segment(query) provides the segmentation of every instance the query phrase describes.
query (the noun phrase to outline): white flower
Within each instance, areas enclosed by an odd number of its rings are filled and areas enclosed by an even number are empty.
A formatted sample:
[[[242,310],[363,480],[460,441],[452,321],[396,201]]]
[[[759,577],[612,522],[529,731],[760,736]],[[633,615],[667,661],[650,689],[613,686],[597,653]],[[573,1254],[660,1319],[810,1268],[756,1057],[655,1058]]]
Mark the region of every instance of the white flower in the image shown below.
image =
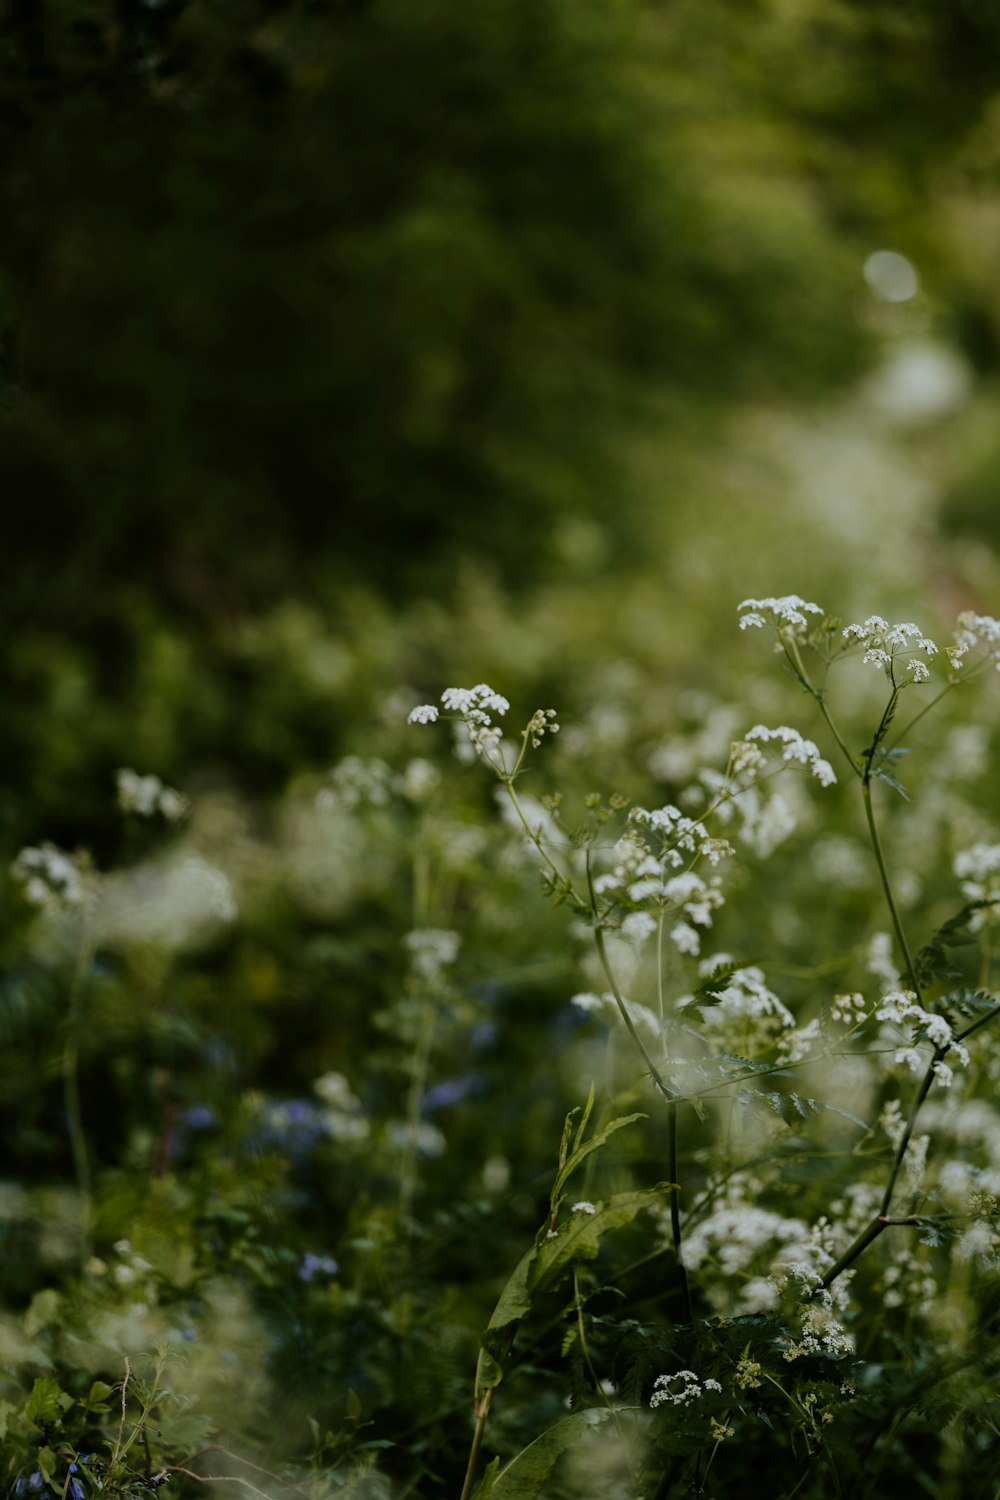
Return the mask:
[[[781,743],[781,759],[787,763],[796,763],[807,766],[824,787],[835,784],[836,776],[829,762],[822,758],[815,743],[802,737],[798,731],[789,726],[768,727],[758,724],[749,730],[743,741],[733,747],[734,767],[740,771],[751,772],[763,767],[763,756],[756,750],[759,759],[754,764],[754,752],[758,744]]]
[[[588,1201],[584,1200],[572,1205],[572,1213],[580,1212],[588,1215],[592,1215],[596,1214],[596,1208],[594,1204]]]
[[[457,932],[438,929],[424,928],[409,932],[403,940],[411,955],[411,963],[413,972],[430,983],[438,982],[444,968],[455,962],[460,944],[460,937]]]
[[[424,724],[436,722],[439,717],[439,710],[435,705],[425,704],[414,707],[410,712],[407,719],[408,724]]]
[[[986,660],[992,660],[1000,671],[1000,620],[967,611],[959,615],[957,623],[958,628],[954,633],[955,646],[946,650],[952,667],[959,670],[964,656],[980,647]]]
[[[26,898],[32,906],[53,908],[79,906],[83,900],[84,890],[79,867],[75,859],[47,841],[38,847],[27,847],[21,850],[11,866],[11,874],[22,886]]]
[[[700,938],[698,932],[687,922],[678,922],[672,929],[670,935],[679,952],[691,955],[697,955],[700,951]]]
[[[816,604],[806,601],[795,595],[744,600],[737,608],[741,614],[740,629],[765,627],[768,622],[766,616],[770,615],[770,621],[779,631],[785,629],[796,639],[804,638],[808,625],[807,614],[824,616],[824,610]]]
[[[895,1055],[895,1062],[901,1065],[905,1064],[914,1076],[918,1076],[923,1068],[924,1062],[916,1048],[900,1048]]]
[[[702,1396],[704,1389],[722,1390],[720,1384],[712,1379],[702,1383],[692,1370],[682,1370],[670,1375],[660,1375],[654,1383],[654,1390],[650,1400],[650,1407],[655,1408],[664,1404],[685,1406]]]
[[[657,926],[656,920],[647,912],[634,912],[626,916],[621,925],[621,933],[622,937],[633,944],[638,950],[656,930]]]
[[[125,768],[118,770],[116,777],[118,805],[122,811],[149,818],[159,813],[169,822],[179,822],[189,811],[188,801],[177,790],[166,786],[154,775],[141,776],[133,770]]]
[[[899,659],[905,662],[914,682],[927,681],[930,675],[925,663],[914,659],[914,652],[921,652],[929,658],[938,654],[938,648],[934,642],[922,634],[918,626],[909,622],[902,622],[891,625],[881,616],[873,615],[861,624],[851,624],[843,629],[843,637],[848,643],[857,642],[865,646],[864,663],[875,665],[891,675],[893,662]]]
[[[364,804],[372,806],[386,806],[391,800],[394,782],[391,769],[385,761],[377,758],[364,759],[354,755],[347,755],[328,772],[329,785],[317,795],[317,806],[324,811],[341,810],[352,812]]]
[[[491,722],[489,715],[492,711],[502,716],[507,712],[510,706],[508,700],[483,682],[470,689],[454,688],[446,689],[440,698],[446,709],[460,713],[467,719],[487,727]]]

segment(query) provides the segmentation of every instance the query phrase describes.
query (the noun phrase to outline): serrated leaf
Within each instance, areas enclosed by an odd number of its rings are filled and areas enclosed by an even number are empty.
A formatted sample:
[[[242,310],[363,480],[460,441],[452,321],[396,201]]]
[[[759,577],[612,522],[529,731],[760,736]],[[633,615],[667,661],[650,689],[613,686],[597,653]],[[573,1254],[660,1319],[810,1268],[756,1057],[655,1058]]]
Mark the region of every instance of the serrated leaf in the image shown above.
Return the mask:
[[[638,1120],[648,1118],[644,1113],[639,1112],[614,1120],[600,1130],[584,1145],[575,1150],[558,1172],[552,1189],[551,1200],[553,1204],[557,1201],[566,1182],[587,1157],[606,1143],[610,1136],[625,1126]]]
[[[596,1408],[572,1413],[536,1439],[500,1471],[488,1492],[490,1500],[533,1500],[544,1492],[544,1488],[559,1457],[587,1432],[594,1430],[621,1413],[642,1410],[637,1407],[623,1407],[618,1409]]]
[[[39,1426],[52,1424],[57,1422],[62,1412],[73,1405],[73,1398],[64,1392],[57,1381],[53,1379],[40,1377],[35,1380],[32,1391],[25,1408],[25,1414],[29,1422]]]
[[[793,1092],[769,1091],[750,1089],[740,1089],[737,1096],[745,1105],[755,1102],[762,1103],[780,1117],[785,1124],[792,1125],[799,1120],[809,1121],[825,1113],[835,1114],[864,1130],[870,1128],[863,1120],[847,1111],[819,1100]]]
[[[716,1054],[715,1061],[721,1065],[721,1071],[746,1072],[753,1074],[767,1074],[773,1076],[787,1076],[788,1070],[770,1063],[758,1062],[736,1054]]]
[[[889,785],[904,801],[908,802],[912,800],[909,794],[893,773],[883,765],[872,767],[870,773],[871,777]]]
[[[938,1002],[939,1008],[948,1017],[955,1014],[968,1018],[988,1013],[999,1008],[996,999],[986,992],[967,989],[962,989],[944,995]]]
[[[965,946],[976,941],[976,936],[968,928],[974,913],[990,903],[983,901],[975,901],[965,905],[937,929],[929,940],[916,954],[914,964],[917,980],[923,986],[936,980],[960,977],[961,971],[955,968],[946,950],[953,947]]]

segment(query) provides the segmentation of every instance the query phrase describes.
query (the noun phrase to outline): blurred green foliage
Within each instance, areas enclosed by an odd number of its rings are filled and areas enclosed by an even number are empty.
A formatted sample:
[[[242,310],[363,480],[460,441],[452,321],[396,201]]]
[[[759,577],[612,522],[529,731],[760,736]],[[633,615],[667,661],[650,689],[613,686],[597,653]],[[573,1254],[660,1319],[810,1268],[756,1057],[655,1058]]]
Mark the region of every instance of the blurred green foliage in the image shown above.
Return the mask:
[[[0,819],[15,840],[33,832],[42,807],[64,833],[100,834],[87,789],[105,779],[126,738],[167,773],[211,763],[264,787],[342,737],[315,678],[342,679],[365,621],[352,619],[351,591],[451,600],[469,558],[516,590],[565,572],[614,573],[649,546],[651,489],[659,490],[657,544],[670,551],[684,442],[721,443],[726,417],[742,403],[819,397],[859,374],[877,337],[858,270],[865,254],[887,236],[955,286],[955,318],[980,364],[995,367],[997,308],[985,278],[954,271],[931,211],[955,152],[983,161],[969,142],[1000,75],[997,21],[990,6],[929,0],[916,7],[821,0],[793,8],[768,0],[731,9],[692,3],[509,0],[486,10],[443,0],[116,0],[9,0],[0,53],[2,410],[0,464],[9,568],[0,609],[8,715],[0,778],[8,787]],[[285,616],[265,651],[254,650],[255,619],[292,602],[310,605],[343,642],[290,709],[283,680],[302,616]]]

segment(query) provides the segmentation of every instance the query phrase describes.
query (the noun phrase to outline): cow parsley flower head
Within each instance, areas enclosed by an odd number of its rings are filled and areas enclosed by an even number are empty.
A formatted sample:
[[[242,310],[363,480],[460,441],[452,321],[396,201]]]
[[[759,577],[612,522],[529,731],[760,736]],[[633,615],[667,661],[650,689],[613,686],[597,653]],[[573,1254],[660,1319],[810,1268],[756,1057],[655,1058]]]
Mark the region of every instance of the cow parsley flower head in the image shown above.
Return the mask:
[[[946,649],[949,660],[954,670],[960,670],[966,656],[977,651],[981,653],[981,659],[993,662],[996,668],[1000,671],[1000,621],[988,616],[981,615],[966,610],[959,615],[956,630],[953,634],[955,645]]]
[[[938,654],[938,645],[923,635],[916,623],[902,622],[891,625],[881,616],[873,615],[860,624],[853,623],[844,628],[843,637],[848,644],[857,643],[865,647],[864,663],[877,666],[892,678],[894,665],[899,662],[909,671],[913,682],[922,682],[929,679],[929,669],[918,653],[929,659]]]
[[[36,847],[27,847],[21,850],[11,865],[11,875],[21,886],[26,900],[33,906],[51,910],[81,906],[84,898],[84,886],[79,859],[69,855],[49,842]]]
[[[802,599],[796,595],[743,600],[738,607],[741,616],[739,621],[740,629],[764,628],[770,623],[796,640],[804,640],[809,626],[808,615],[824,618],[825,612],[819,605]]]
[[[781,761],[787,764],[798,764],[809,769],[823,787],[834,784],[837,778],[830,763],[821,756],[818,748],[812,740],[805,739],[798,731],[789,726],[768,727],[758,724],[749,730],[743,740],[735,743],[732,749],[733,771],[753,779],[766,768],[766,756],[761,746],[771,744],[780,747]]]
[[[973,912],[968,925],[973,932],[980,931],[988,915],[995,917],[1000,911],[1000,844],[989,844],[980,842],[956,854],[953,865],[954,872],[960,881],[962,894],[971,902],[984,902],[990,904]]]
[[[651,1409],[666,1404],[677,1406],[686,1406],[709,1391],[721,1393],[722,1389],[720,1382],[712,1378],[701,1381],[693,1371],[685,1369],[670,1375],[660,1375],[654,1383],[654,1389],[650,1401]]]
[[[168,822],[175,823],[181,821],[189,811],[189,801],[174,788],[166,786],[156,775],[140,775],[127,767],[118,770],[116,777],[118,806],[124,812],[149,819],[159,814]]]

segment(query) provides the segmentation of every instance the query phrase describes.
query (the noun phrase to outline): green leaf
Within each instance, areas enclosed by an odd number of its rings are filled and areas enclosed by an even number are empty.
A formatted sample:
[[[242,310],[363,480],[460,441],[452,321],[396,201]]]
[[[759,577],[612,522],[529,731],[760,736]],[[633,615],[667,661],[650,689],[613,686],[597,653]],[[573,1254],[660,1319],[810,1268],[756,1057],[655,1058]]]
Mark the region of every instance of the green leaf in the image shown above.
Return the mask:
[[[102,1380],[96,1380],[92,1383],[86,1398],[81,1399],[79,1404],[84,1410],[96,1414],[106,1412],[109,1408],[106,1398],[112,1394],[114,1388]]]
[[[592,1080],[587,1101],[573,1144],[573,1152],[577,1151],[581,1145],[593,1110],[595,1099],[595,1086]],[[560,1160],[560,1167],[564,1163]]]
[[[651,1206],[674,1187],[670,1184],[661,1184],[651,1189],[617,1194],[605,1203],[597,1204],[595,1213],[574,1213],[555,1232],[527,1250],[506,1284],[482,1338],[475,1382],[475,1399],[477,1404],[485,1392],[499,1385],[503,1378],[503,1364],[518,1322],[529,1313],[535,1295],[554,1290],[578,1261],[597,1257],[601,1235],[632,1220],[644,1208]]]
[[[558,1173],[552,1188],[551,1200],[554,1205],[558,1199],[565,1184],[574,1171],[581,1165],[584,1160],[606,1143],[610,1136],[625,1126],[638,1120],[648,1118],[641,1112],[616,1119],[595,1134],[586,1144],[575,1149]]]
[[[494,1485],[499,1469],[500,1462],[499,1457],[495,1457],[488,1466],[481,1480],[473,1492],[472,1500],[488,1500],[492,1494]]]
[[[61,1305],[60,1293],[51,1288],[47,1288],[34,1295],[23,1317],[24,1331],[29,1338],[33,1338],[43,1329],[58,1321]]]
[[[662,1184],[652,1189],[616,1194],[605,1203],[598,1204],[594,1213],[579,1212],[570,1215],[551,1238],[547,1238],[537,1247],[529,1285],[533,1294],[553,1290],[578,1261],[597,1257],[601,1235],[630,1221],[643,1209],[653,1206],[673,1185]]]
[[[495,1478],[489,1491],[489,1500],[531,1500],[544,1493],[544,1488],[559,1457],[589,1431],[593,1431],[620,1413],[642,1410],[636,1407],[625,1407],[614,1410],[607,1408],[593,1408],[573,1413],[542,1434],[517,1455]]]
[[[923,987],[937,980],[959,977],[961,973],[947,953],[947,949],[971,944],[976,941],[976,935],[969,930],[969,925],[975,912],[990,903],[983,901],[974,901],[964,906],[936,930],[930,939],[915,955],[914,966],[919,984]]]
[[[531,1269],[537,1253],[537,1247],[533,1245],[525,1254],[506,1283],[482,1338],[475,1382],[475,1399],[478,1403],[485,1391],[499,1385],[503,1377],[502,1359],[511,1337],[511,1329],[530,1311],[532,1299],[530,1281]]]
[[[880,780],[888,785],[908,803],[912,800],[909,794],[893,773],[884,766],[878,766],[871,769],[871,778]]]
[[[25,1415],[32,1424],[40,1426],[56,1423],[64,1411],[73,1404],[73,1398],[64,1392],[56,1380],[42,1377],[35,1379],[32,1391],[25,1408]]]
[[[810,1121],[821,1114],[832,1113],[846,1119],[866,1132],[870,1127],[862,1120],[846,1110],[794,1092],[766,1091],[746,1088],[739,1090],[737,1096],[743,1104],[762,1103],[780,1117],[784,1123],[790,1126],[802,1121]]]

